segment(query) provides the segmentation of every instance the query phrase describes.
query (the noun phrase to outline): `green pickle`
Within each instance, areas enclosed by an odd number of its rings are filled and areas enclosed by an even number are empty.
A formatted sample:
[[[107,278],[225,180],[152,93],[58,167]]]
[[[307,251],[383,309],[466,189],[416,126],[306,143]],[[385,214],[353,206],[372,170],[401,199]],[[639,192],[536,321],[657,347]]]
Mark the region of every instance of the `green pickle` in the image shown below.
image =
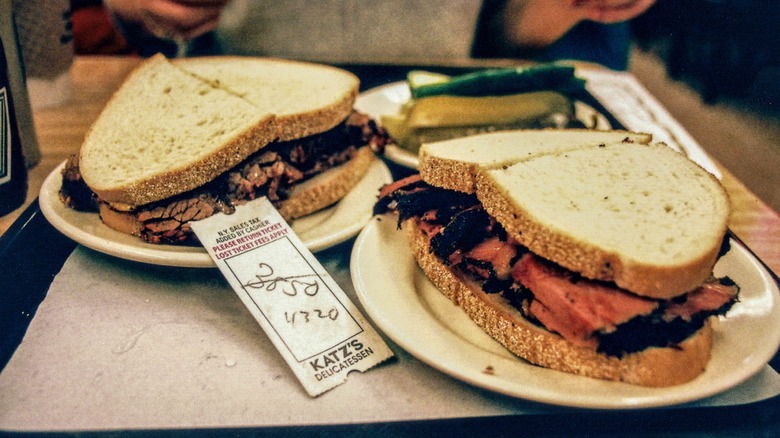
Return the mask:
[[[549,91],[539,91],[503,96],[466,97],[460,96],[435,96],[411,100],[409,105],[404,105],[399,113],[382,117],[380,122],[401,147],[416,153],[421,143],[443,140],[495,130],[531,128],[539,126],[540,122],[554,114],[569,117],[573,112],[573,106],[570,100],[560,93]]]
[[[558,124],[556,120],[571,120],[574,113],[573,103],[565,94],[576,94],[584,90],[584,80],[577,78],[573,67],[559,64],[544,64],[531,66],[482,70],[457,76],[453,76],[420,70],[409,71],[407,77],[412,99],[402,105],[397,114],[381,116],[380,122],[400,147],[416,153],[422,143],[442,140],[491,131],[510,129],[534,129]]]
[[[413,99],[438,95],[479,96],[516,94],[542,90],[552,90],[564,93],[575,93],[584,89],[584,80],[576,77],[574,67],[555,64],[543,64],[534,66],[484,70],[453,77],[447,77],[443,75],[429,74],[434,80],[429,77],[424,80],[418,79],[424,77],[423,72],[417,71],[407,77]]]
[[[551,91],[539,91],[527,93],[499,96],[471,97],[441,95],[418,99],[407,115],[407,125],[412,128],[425,127],[440,127],[512,124],[535,119],[553,113],[571,114],[572,110],[572,105],[569,99],[559,93]]]

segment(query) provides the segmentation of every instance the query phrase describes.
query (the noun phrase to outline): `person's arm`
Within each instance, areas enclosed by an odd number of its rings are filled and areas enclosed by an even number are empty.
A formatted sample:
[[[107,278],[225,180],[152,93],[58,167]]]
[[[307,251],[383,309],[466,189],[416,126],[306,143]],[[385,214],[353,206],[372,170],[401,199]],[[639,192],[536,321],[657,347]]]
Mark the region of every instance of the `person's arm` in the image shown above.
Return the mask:
[[[656,0],[507,0],[497,16],[495,24],[503,30],[503,35],[507,45],[525,48],[539,48],[548,46],[558,40],[580,21],[587,20],[604,23],[614,23],[628,20],[642,14],[653,4]]]
[[[105,5],[118,21],[124,24],[129,24],[159,38],[174,40],[189,40],[215,29],[218,25],[221,11],[230,0],[105,0]]]

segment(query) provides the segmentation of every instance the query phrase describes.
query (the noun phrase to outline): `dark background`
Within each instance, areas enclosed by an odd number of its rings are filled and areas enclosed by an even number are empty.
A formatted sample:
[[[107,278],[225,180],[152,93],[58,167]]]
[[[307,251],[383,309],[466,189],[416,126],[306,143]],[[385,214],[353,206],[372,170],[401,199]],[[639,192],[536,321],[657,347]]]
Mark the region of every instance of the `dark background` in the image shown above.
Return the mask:
[[[744,105],[768,115],[780,117],[780,0],[659,0],[646,13],[631,22],[638,49],[654,53],[662,59],[671,78],[683,81],[699,92],[704,101],[710,103],[726,101]]]

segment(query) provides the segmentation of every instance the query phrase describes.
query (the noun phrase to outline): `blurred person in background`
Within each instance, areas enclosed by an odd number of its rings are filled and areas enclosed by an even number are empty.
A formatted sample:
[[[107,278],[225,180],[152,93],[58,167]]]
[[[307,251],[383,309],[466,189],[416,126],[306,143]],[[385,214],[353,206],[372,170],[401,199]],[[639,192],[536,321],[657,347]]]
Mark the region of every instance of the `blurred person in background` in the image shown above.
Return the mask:
[[[539,60],[573,59],[596,62],[614,69],[626,69],[630,44],[630,29],[627,22],[645,12],[656,0],[450,0],[446,1],[406,0],[361,1],[357,0],[296,0],[276,1],[254,0],[104,0],[103,25],[113,26],[124,49],[146,57],[161,51],[170,57],[221,54],[272,56],[328,62],[379,62],[448,61],[473,57],[508,57]],[[85,27],[79,24],[79,8],[73,7],[77,38]],[[102,23],[93,18],[93,25]]]

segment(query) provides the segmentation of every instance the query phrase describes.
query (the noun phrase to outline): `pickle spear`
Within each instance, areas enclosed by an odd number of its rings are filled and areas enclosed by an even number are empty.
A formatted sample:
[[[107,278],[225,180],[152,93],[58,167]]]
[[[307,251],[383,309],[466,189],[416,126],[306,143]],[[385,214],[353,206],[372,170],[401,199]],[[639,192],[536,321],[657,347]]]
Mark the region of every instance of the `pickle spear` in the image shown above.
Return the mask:
[[[541,121],[554,114],[569,118],[573,113],[572,103],[563,95],[549,90],[505,96],[469,97],[457,96],[435,96],[412,100],[413,104],[405,108],[399,113],[381,117],[381,122],[400,147],[416,153],[422,142],[438,141],[493,130],[529,128],[539,125]]]
[[[409,73],[407,80],[410,86],[411,95],[414,99],[438,95],[471,96],[481,96],[515,94],[543,90],[557,91],[565,94],[578,92],[583,90],[585,81],[575,76],[574,67],[555,64],[544,64],[532,66],[484,70],[451,77],[428,72],[414,71]]]
[[[575,76],[574,67],[558,64],[544,64],[531,66],[482,70],[457,76],[453,76],[421,70],[414,70],[408,73],[407,80],[412,99],[402,105],[397,114],[381,116],[381,122],[400,147],[416,153],[422,142],[436,141],[495,130],[558,126],[573,118],[574,111],[573,104],[567,94],[576,94],[583,91],[585,81]]]
[[[554,113],[572,114],[572,103],[564,96],[559,93],[551,91],[537,91],[527,93],[499,96],[472,97],[441,95],[417,99],[408,113],[406,123],[410,128],[448,126],[500,125],[512,124],[534,119]]]

